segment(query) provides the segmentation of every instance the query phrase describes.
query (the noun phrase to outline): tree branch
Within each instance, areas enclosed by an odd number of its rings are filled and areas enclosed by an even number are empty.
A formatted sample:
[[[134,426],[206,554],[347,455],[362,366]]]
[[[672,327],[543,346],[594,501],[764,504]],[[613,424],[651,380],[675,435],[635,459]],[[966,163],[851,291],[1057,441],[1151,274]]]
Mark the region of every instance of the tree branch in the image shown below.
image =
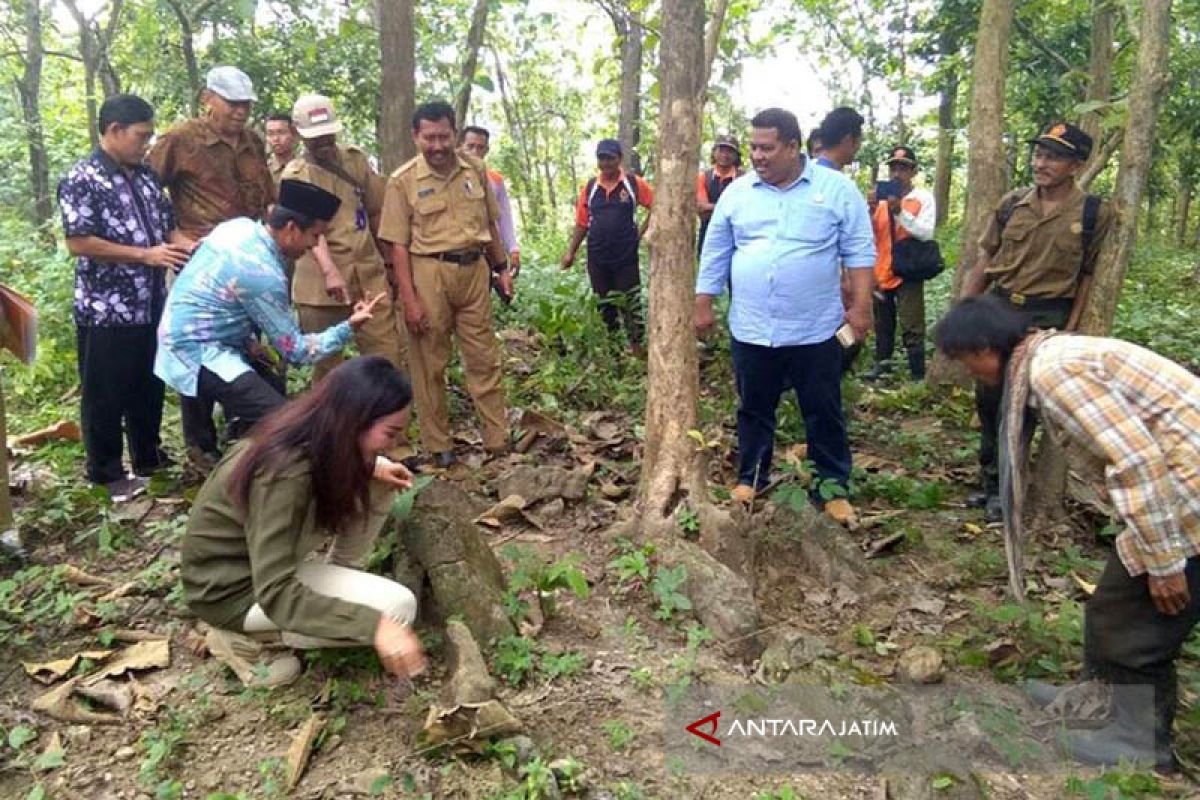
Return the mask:
[[[1123,129],[1119,129],[1108,132],[1096,153],[1079,175],[1077,182],[1081,189],[1087,190],[1095,179],[1105,168],[1117,150],[1123,137]]]
[[[705,36],[704,59],[704,64],[702,76],[703,82],[702,92],[706,90],[708,84],[711,79],[711,73],[716,56],[730,0],[716,0]]]
[[[1018,32],[1040,51],[1045,55],[1058,64],[1064,71],[1069,72],[1075,71],[1077,69],[1060,54],[1056,52],[1040,39],[1023,23],[1018,19],[1014,19],[1014,25]]]

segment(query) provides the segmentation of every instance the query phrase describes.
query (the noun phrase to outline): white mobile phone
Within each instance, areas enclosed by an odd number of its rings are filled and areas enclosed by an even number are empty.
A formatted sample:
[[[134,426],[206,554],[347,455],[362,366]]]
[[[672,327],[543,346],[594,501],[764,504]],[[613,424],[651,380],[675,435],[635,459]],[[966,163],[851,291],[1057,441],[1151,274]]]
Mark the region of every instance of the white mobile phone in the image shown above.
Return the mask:
[[[848,348],[854,345],[857,340],[854,332],[851,326],[847,322],[836,331],[836,337],[839,342],[844,348]]]

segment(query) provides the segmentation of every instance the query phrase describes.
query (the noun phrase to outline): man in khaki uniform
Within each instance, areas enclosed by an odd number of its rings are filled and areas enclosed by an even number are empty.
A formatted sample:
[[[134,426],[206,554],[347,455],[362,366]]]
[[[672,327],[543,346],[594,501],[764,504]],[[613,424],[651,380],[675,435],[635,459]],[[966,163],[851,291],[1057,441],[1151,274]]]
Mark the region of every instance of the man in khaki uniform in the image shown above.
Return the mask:
[[[1007,306],[1022,313],[1031,328],[1076,330],[1090,291],[1098,253],[1109,230],[1113,214],[1110,204],[1084,192],[1076,183],[1076,177],[1091,153],[1092,137],[1070,123],[1054,123],[1029,143],[1033,146],[1032,163],[1035,185],[1010,192],[1001,200],[980,243],[981,251],[964,282],[962,298],[989,292],[1001,298]],[[981,424],[981,489],[967,498],[970,505],[985,507],[988,521],[1001,520],[998,451],[999,417],[1002,390],[977,381],[976,405]]]
[[[462,357],[467,387],[481,420],[484,447],[495,456],[508,450],[509,436],[500,366],[500,354],[492,323],[490,291],[493,274],[501,292],[512,295],[512,281],[497,225],[499,210],[483,164],[472,156],[455,151],[455,112],[443,101],[419,106],[413,116],[413,136],[420,154],[397,170],[389,179],[378,237],[392,244],[393,264],[411,345],[410,354],[414,392],[422,440],[438,468],[450,467],[455,461],[446,400],[445,373],[451,354],[451,334],[455,334]]]
[[[393,302],[386,266],[375,240],[387,182],[371,168],[365,153],[356,147],[337,145],[337,135],[343,128],[328,97],[313,94],[301,96],[295,103],[292,119],[306,151],[285,166],[282,177],[310,182],[340,198],[341,205],[318,246],[296,262],[292,293],[302,331],[319,332],[349,318],[354,302],[383,293],[384,297],[375,307],[372,318],[355,330],[355,342],[361,355],[382,355],[398,368],[404,369],[405,345],[398,310]],[[318,381],[342,360],[338,355],[318,361],[313,378]]]
[[[282,178],[283,169],[295,158],[297,131],[293,124],[291,115],[283,112],[270,114],[265,125],[265,136],[268,148],[268,169],[277,188]]]

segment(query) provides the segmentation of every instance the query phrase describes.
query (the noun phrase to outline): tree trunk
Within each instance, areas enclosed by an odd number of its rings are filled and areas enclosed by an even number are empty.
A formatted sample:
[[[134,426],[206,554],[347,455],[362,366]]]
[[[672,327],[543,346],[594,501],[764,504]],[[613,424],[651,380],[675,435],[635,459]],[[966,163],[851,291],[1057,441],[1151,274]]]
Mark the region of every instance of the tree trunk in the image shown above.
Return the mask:
[[[705,35],[704,54],[704,64],[702,70],[701,90],[706,100],[707,94],[707,88],[712,78],[712,70],[717,54],[729,4],[729,0],[716,0],[712,10]]]
[[[507,77],[497,50],[493,48],[492,53],[496,71],[497,84],[501,98],[501,103],[509,129],[521,153],[522,163],[527,166],[534,163],[527,130],[519,113],[509,93]],[[522,189],[518,194],[528,198],[533,208],[532,215],[522,219],[537,220],[546,219],[543,196],[537,181],[531,178],[528,168],[516,171],[512,177]]]
[[[380,154],[384,170],[389,173],[415,156],[416,150],[411,133],[411,118],[415,108],[415,20],[413,0],[377,0],[378,6],[381,86],[380,91]]]
[[[965,209],[958,267],[953,277],[951,297],[958,297],[966,274],[972,267],[978,255],[978,242],[1007,186],[1006,171],[1007,156],[1003,136],[1004,104],[1009,45],[1014,13],[1013,0],[983,0],[972,74],[972,99],[968,132],[969,148]],[[938,352],[930,365],[928,379],[931,384],[957,381],[963,374]]]
[[[200,108],[200,95],[202,87],[199,68],[194,46],[194,30],[191,18],[180,0],[167,0],[180,26],[181,48],[187,73],[190,90],[190,107],[194,116],[199,114]]]
[[[98,78],[102,88],[102,97],[106,98],[120,91],[119,80],[108,55],[112,40],[123,6],[123,0],[114,0],[105,29],[101,31],[94,21],[99,18],[99,12],[90,20],[83,14],[75,0],[64,0],[65,5],[75,21],[79,35],[79,51],[84,66],[85,82],[85,101],[88,118],[88,130],[92,148],[98,148],[99,142],[97,122],[99,99],[96,89]]]
[[[630,171],[641,173],[640,157],[636,149],[640,141],[641,78],[643,55],[643,34],[640,22],[635,11],[623,6],[613,13],[613,21],[621,42],[621,77],[620,106],[618,124],[618,138],[624,150],[624,164]],[[704,53],[701,44],[696,52]]]
[[[1099,255],[1092,292],[1081,319],[1080,332],[1093,335],[1107,335],[1111,329],[1121,289],[1135,245],[1138,212],[1149,175],[1156,122],[1162,97],[1168,82],[1167,65],[1170,31],[1170,0],[1146,0],[1142,14],[1137,65],[1130,92],[1129,122],[1125,131],[1121,162],[1113,201],[1115,216]],[[1031,485],[1036,487],[1031,505],[1042,515],[1052,517],[1062,513],[1071,454],[1057,447],[1045,446],[1039,453]]]
[[[488,0],[476,0],[468,35],[461,71],[461,81],[455,104],[456,117],[460,131],[466,124],[472,89],[478,66],[478,57],[485,31],[489,4]]]
[[[24,8],[25,24],[25,50],[23,54],[24,66],[20,79],[16,81],[24,122],[30,169],[33,221],[40,226],[49,222],[53,213],[53,202],[50,195],[48,159],[40,107],[40,95],[44,54],[41,0],[27,0]]]
[[[948,219],[952,184],[953,162],[953,152],[956,129],[955,124],[955,110],[959,81],[957,71],[947,70],[941,86],[938,113],[938,132],[934,190],[936,210],[936,222],[939,227]],[[941,58],[950,58],[957,50],[957,44],[951,31],[947,29],[940,34],[939,45]]]
[[[700,156],[701,98],[705,80],[703,76],[704,0],[664,0],[662,38],[660,48],[660,124],[656,203],[651,242],[648,384],[646,410],[646,437],[639,494],[643,533],[664,533],[673,526],[673,516],[681,498],[686,496],[694,506],[705,502],[702,454],[688,433],[698,426],[698,360],[693,328],[695,218],[695,166]]]
[[[1077,182],[1080,187],[1086,191],[1095,179],[1106,167],[1123,139],[1121,131],[1110,131],[1095,149],[1089,161],[1079,175]]]
[[[1106,102],[1110,100],[1113,80],[1112,72],[1114,57],[1113,42],[1115,33],[1116,9],[1114,0],[1092,0],[1092,30],[1088,85],[1085,97],[1085,103]],[[1079,126],[1096,141],[1100,142],[1105,111],[1093,110],[1083,115]],[[1092,154],[1092,161],[1100,157],[1099,147]]]

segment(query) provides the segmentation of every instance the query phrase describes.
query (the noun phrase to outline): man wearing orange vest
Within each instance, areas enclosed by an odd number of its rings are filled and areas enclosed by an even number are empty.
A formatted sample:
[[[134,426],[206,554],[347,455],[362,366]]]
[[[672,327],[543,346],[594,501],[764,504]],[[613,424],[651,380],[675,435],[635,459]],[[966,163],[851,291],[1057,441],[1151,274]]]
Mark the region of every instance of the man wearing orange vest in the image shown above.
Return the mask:
[[[698,174],[696,183],[697,211],[700,220],[697,253],[702,252],[705,235],[712,213],[721,194],[732,181],[744,174],[739,144],[735,137],[727,135],[717,138],[711,153],[712,166]]]
[[[893,271],[893,244],[911,237],[923,241],[933,239],[936,220],[935,199],[930,191],[912,185],[918,169],[915,152],[908,146],[896,146],[886,162],[895,193],[885,198],[877,197],[874,189],[869,195],[876,249],[874,273],[876,286],[873,297],[875,341],[875,364],[865,377],[877,380],[890,370],[890,362],[895,346],[895,333],[898,320],[910,372],[913,380],[923,380],[925,373],[925,310],[923,281],[903,281]]]

